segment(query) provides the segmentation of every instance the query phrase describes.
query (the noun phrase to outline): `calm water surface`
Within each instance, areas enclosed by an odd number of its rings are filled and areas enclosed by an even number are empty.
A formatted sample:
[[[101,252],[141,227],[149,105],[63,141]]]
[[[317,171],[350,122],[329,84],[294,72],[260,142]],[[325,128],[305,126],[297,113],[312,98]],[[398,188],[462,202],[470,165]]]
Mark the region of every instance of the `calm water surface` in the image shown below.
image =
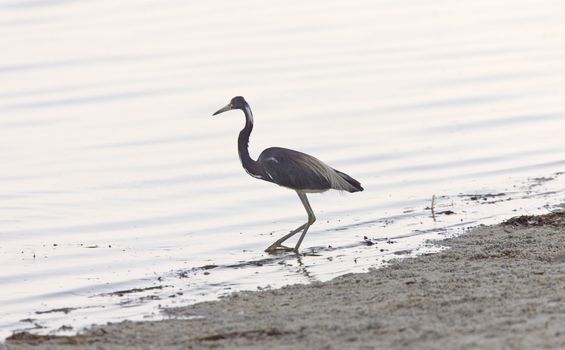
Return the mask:
[[[16,329],[35,329],[43,334],[100,322],[160,317],[159,306],[184,305],[235,291],[327,280],[344,273],[368,271],[393,258],[437,250],[426,241],[462,232],[470,226],[493,223],[517,214],[544,212],[565,201],[565,45],[565,6],[562,1],[439,1],[284,2],[238,1],[203,2],[6,0],[0,4],[0,266],[0,339]],[[245,120],[239,111],[210,117],[234,95],[244,95],[253,107],[256,125],[249,146],[253,157],[269,146],[283,146],[310,153],[359,179],[367,190],[354,194],[329,193],[309,196],[318,219],[303,243],[306,256],[267,256],[262,250],[277,238],[305,221],[305,211],[294,192],[250,178],[239,165],[235,139]],[[435,221],[428,207],[435,194]]]

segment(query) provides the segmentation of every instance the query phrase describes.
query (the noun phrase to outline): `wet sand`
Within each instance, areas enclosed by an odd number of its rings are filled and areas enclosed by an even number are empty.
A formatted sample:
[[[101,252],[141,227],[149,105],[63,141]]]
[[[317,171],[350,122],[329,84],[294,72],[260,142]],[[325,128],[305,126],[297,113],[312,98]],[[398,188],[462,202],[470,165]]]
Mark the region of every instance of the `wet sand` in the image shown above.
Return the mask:
[[[238,293],[219,301],[202,303],[182,308],[166,310],[172,319],[155,322],[124,322],[96,327],[71,337],[37,336],[24,333],[14,335],[7,340],[8,349],[209,349],[375,349],[434,349],[438,348],[497,349],[565,348],[565,212],[535,217],[518,217],[500,225],[476,228],[469,234],[439,242],[450,249],[435,254],[397,261],[385,268],[362,274],[346,275],[325,283],[291,286],[277,290]]]

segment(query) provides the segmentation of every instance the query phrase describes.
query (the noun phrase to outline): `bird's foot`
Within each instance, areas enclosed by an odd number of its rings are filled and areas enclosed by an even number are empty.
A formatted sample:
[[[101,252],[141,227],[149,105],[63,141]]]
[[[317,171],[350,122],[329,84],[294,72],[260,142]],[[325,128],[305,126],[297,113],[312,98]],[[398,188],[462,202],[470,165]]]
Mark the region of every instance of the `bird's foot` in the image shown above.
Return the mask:
[[[294,250],[296,249],[279,244],[274,244],[270,246],[264,251],[270,254],[278,254],[284,252],[296,251]]]

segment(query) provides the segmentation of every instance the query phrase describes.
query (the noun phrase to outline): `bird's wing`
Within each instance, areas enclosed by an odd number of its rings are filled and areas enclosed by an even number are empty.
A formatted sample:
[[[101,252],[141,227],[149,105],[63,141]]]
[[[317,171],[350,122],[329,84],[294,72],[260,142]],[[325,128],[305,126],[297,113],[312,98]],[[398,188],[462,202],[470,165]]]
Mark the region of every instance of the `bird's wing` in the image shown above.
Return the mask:
[[[307,154],[285,148],[273,147],[263,151],[257,160],[263,167],[273,182],[279,185],[297,190],[323,191],[331,189],[350,191],[354,188],[349,183],[332,168],[316,158]]]

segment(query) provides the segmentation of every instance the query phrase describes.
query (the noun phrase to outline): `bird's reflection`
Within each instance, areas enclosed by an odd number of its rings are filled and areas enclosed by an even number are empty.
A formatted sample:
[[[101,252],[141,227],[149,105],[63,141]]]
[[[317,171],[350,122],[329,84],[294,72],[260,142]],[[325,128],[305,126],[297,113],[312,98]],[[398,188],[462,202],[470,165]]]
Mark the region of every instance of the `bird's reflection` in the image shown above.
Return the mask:
[[[297,262],[299,266],[297,272],[301,274],[311,283],[316,282],[320,282],[320,280],[316,278],[312,272],[308,270],[308,266],[303,262],[303,258],[301,255],[297,255],[296,258]]]

